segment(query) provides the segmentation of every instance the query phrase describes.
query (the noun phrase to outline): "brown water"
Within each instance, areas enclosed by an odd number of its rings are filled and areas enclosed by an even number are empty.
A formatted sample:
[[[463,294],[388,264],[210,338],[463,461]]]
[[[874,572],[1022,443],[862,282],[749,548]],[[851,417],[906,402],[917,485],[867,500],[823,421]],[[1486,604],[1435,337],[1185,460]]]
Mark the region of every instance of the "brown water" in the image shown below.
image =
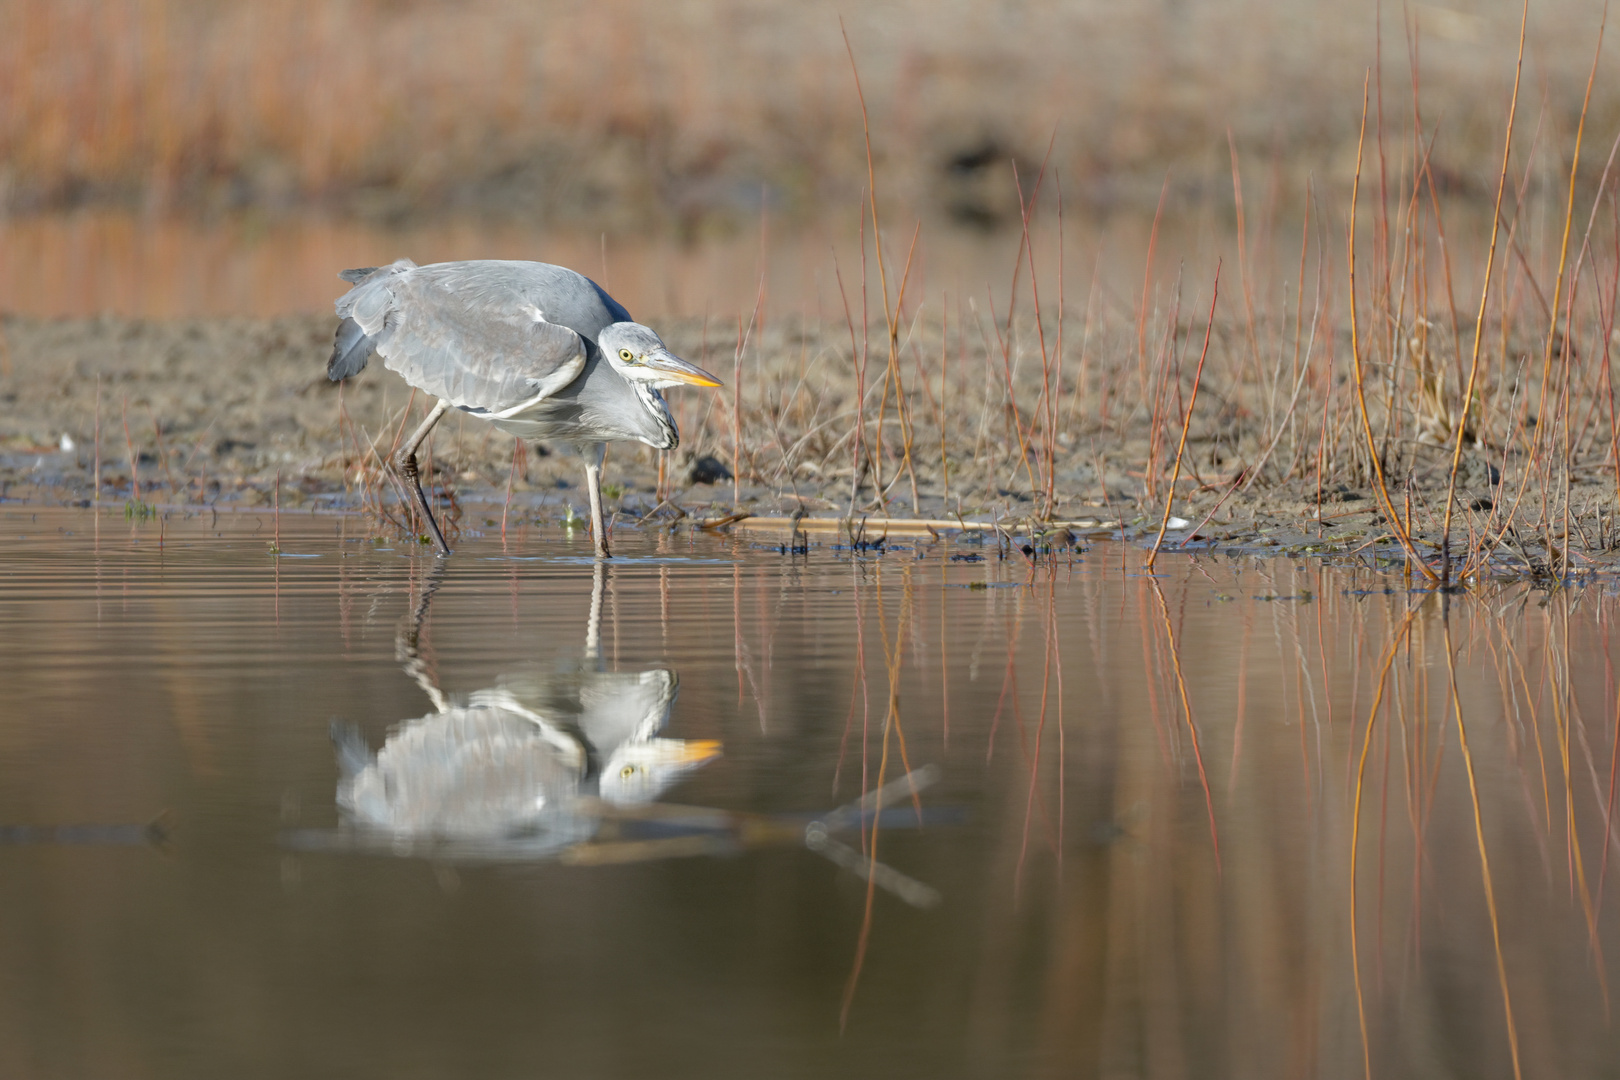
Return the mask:
[[[814,229],[766,239],[769,258],[763,258],[759,229],[684,245],[667,238],[641,239],[590,232],[540,231],[468,221],[394,230],[301,217],[273,223],[245,220],[199,224],[182,220],[146,220],[122,214],[53,215],[0,222],[0,310],[45,316],[87,316],[105,312],[148,317],[279,314],[328,310],[344,287],[336,272],[350,266],[383,264],[407,256],[420,263],[469,258],[531,259],[569,265],[597,279],[643,317],[711,313],[724,319],[752,310],[763,275],[773,299],[785,309],[843,317],[830,245],[848,231],[848,290],[859,286],[859,257],[852,209],[848,229]],[[1017,243],[945,231],[946,257],[955,267],[993,262],[998,285],[1005,289]],[[980,291],[990,276],[976,273],[968,288]]]
[[[965,543],[784,555],[761,538],[619,533],[617,558],[596,576],[584,536],[553,529],[467,539],[447,566],[417,550],[369,540],[357,519],[285,515],[262,514],[127,522],[121,514],[41,511],[0,507],[0,825],[102,828],[0,832],[0,1074],[9,1077],[423,1076],[1334,1077],[1376,1076],[1513,1076],[1513,1041],[1525,1076],[1611,1075],[1620,1045],[1610,1018],[1617,891],[1606,853],[1615,761],[1614,594],[1605,584],[1553,595],[1509,583],[1446,599],[1363,569],[1205,554],[1162,556],[1150,577],[1137,550],[1104,543],[1035,567]],[[619,808],[563,844],[456,846],[359,830],[339,812],[332,718],[352,723],[373,751],[404,721],[434,722],[491,687],[580,685],[647,672],[680,685],[660,738],[724,746],[649,803]],[[806,823],[909,769],[940,775],[897,804],[876,829],[837,833],[880,888],[803,843]]]
[[[87,317],[105,313],[156,318],[327,312],[344,288],[337,271],[408,257],[419,263],[476,258],[527,259],[568,265],[596,279],[641,318],[710,315],[722,340],[738,313],[746,322],[759,301],[770,310],[844,322],[846,297],[856,320],[860,319],[861,237],[859,207],[833,219],[787,226],[764,219],[736,232],[681,242],[672,237],[611,234],[588,230],[542,230],[471,220],[389,228],[300,216],[277,220],[243,218],[201,223],[185,219],[152,219],[112,212],[0,218],[0,312],[46,317]],[[885,261],[898,276],[912,254],[908,308],[938,302],[942,289],[964,302],[1004,304],[1021,238],[1016,231],[985,232],[937,223],[919,229],[915,252],[908,249],[916,219],[897,212],[886,223]],[[1106,301],[1135,304],[1152,221],[1135,216],[1092,220],[1072,213],[1066,228],[1069,303],[1082,310],[1094,275]],[[1191,258],[1185,272],[1205,281],[1219,253],[1233,244],[1220,216],[1208,209],[1160,232],[1172,274],[1177,260]],[[1043,218],[1037,229],[1037,266],[1055,299],[1059,252],[1055,230]],[[868,233],[869,317],[882,321],[882,295]]]

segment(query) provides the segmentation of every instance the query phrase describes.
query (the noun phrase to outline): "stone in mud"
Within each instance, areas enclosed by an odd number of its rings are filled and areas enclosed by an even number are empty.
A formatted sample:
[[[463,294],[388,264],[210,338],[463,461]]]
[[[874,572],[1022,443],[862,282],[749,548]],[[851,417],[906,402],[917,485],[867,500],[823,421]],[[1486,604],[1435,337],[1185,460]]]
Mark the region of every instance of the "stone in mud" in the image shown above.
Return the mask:
[[[688,475],[690,482],[710,485],[732,478],[732,473],[724,463],[712,455],[704,455],[693,462]]]

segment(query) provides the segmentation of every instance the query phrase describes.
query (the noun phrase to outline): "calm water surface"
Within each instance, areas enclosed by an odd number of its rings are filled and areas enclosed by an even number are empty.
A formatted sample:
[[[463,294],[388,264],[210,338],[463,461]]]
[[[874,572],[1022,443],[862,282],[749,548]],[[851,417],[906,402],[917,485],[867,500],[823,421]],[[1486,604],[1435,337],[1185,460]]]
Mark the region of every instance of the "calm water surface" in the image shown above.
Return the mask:
[[[1039,567],[958,542],[857,556],[825,545],[791,558],[756,538],[622,533],[613,565],[595,575],[585,537],[555,530],[467,539],[448,563],[368,537],[358,520],[285,515],[276,556],[270,515],[125,522],[122,515],[0,508],[0,970],[0,1075],[11,1077],[673,1077],[1362,1076],[1514,1075],[1613,1075],[1616,900],[1610,854],[1615,762],[1614,595],[1599,584],[1555,596],[1508,584],[1445,600],[1362,570],[1212,555],[1163,557],[1150,577],[1137,550],[1104,544]],[[514,754],[545,757],[548,805],[574,806],[566,834],[540,812],[504,833],[446,801],[433,832],[367,828],[352,809],[358,768],[403,761],[408,738],[444,737],[477,708],[532,713],[517,749],[434,759],[485,796],[513,780]],[[650,749],[691,759],[634,796],[610,796],[609,780]],[[828,814],[913,769],[938,782],[888,791],[875,829]],[[813,819],[830,823],[820,852],[803,840]]]
[[[642,319],[711,316],[718,330],[740,313],[746,323],[764,293],[771,311],[843,322],[846,297],[859,314],[861,212],[853,204],[844,215],[787,228],[765,222],[732,234],[685,242],[666,237],[607,234],[593,230],[546,230],[472,221],[451,221],[409,228],[385,228],[296,216],[284,220],[230,219],[205,224],[102,212],[0,218],[0,311],[40,317],[86,317],[108,313],[147,318],[278,315],[307,312],[328,313],[346,286],[336,276],[340,269],[409,257],[418,263],[475,258],[531,259],[566,264],[598,280]],[[985,303],[988,294],[1003,299],[1021,251],[1017,229],[986,233],[940,225],[924,229],[907,289],[912,295],[937,299],[941,289]],[[1152,220],[1127,215],[1089,222],[1072,220],[1066,234],[1071,252],[1070,285],[1081,298],[1093,264],[1101,286],[1129,295],[1139,288]],[[1167,225],[1161,243],[1191,259],[1189,278],[1205,273],[1228,238],[1206,221],[1185,235]],[[1043,224],[1037,264],[1046,280],[1056,281],[1056,236]],[[874,267],[868,281],[869,303],[880,314],[881,292]]]

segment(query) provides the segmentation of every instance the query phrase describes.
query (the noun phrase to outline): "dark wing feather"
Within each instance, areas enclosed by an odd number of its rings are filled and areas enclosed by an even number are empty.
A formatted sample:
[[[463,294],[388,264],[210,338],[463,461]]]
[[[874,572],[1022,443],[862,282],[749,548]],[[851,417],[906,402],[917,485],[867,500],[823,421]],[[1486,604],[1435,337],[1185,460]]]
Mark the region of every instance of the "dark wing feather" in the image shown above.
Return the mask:
[[[351,377],[363,370],[374,348],[374,342],[354,319],[346,318],[341,322],[335,337],[334,347],[327,369],[329,379],[336,381]]]

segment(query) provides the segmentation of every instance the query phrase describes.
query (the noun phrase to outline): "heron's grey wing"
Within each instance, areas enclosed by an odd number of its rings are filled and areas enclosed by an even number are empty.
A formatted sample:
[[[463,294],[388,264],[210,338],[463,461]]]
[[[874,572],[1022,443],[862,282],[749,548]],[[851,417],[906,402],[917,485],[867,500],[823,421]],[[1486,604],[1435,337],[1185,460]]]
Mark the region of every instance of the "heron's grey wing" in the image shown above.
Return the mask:
[[[372,342],[389,367],[417,387],[460,408],[498,417],[524,408],[559,391],[577,378],[585,366],[587,346],[582,336],[567,327],[546,321],[540,309],[518,289],[506,287],[460,269],[470,264],[444,264],[423,268],[396,265],[369,276],[338,302],[338,314],[354,321]]]
[[[580,710],[578,724],[581,732],[603,761],[622,745],[648,740],[664,726],[678,690],[678,680],[673,672],[662,668],[640,672],[585,673],[580,684]]]
[[[535,725],[525,717],[496,708],[456,708],[406,723],[389,737],[373,765],[339,786],[339,803],[366,823],[408,834],[450,837],[498,836],[533,827],[575,795],[584,755],[568,755],[538,736]]]
[[[550,680],[519,677],[513,684],[504,677],[501,685],[472,692],[468,699],[468,706],[501,710],[526,719],[535,726],[537,736],[565,754],[580,754],[577,737],[565,729],[572,721],[577,705],[570,707],[565,701],[559,708],[553,685]]]
[[[433,264],[421,267],[416,277],[434,280],[463,291],[491,294],[515,294],[525,302],[537,306],[547,321],[572,329],[593,343],[602,329],[614,322],[632,321],[628,311],[596,283],[575,271],[557,265],[526,261],[476,260],[463,262]]]

